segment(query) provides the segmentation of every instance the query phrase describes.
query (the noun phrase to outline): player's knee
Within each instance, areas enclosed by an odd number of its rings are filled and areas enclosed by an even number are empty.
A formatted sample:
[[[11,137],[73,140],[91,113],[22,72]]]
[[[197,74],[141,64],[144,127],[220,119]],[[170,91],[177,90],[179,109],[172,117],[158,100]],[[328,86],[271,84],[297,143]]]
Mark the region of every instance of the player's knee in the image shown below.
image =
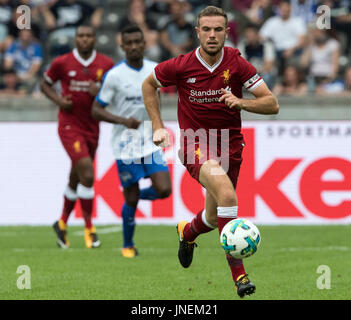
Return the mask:
[[[172,192],[172,190],[171,186],[167,186],[169,185],[166,186],[158,187],[156,190],[157,195],[162,199],[166,198],[170,196]]]
[[[136,207],[138,203],[139,199],[139,198],[138,194],[134,193],[128,193],[130,194],[125,194],[125,201],[128,206],[132,207]]]
[[[82,184],[86,186],[92,187],[94,183],[94,175],[93,173],[89,171],[85,171],[81,176],[81,180],[80,178]]]
[[[134,207],[133,208],[137,207],[138,201],[140,199],[136,198],[132,197],[132,198],[125,199],[126,204],[130,207]]]
[[[234,191],[230,188],[229,190],[223,188],[220,192],[218,196],[218,201],[221,205],[222,206],[232,206],[237,205],[237,199]]]

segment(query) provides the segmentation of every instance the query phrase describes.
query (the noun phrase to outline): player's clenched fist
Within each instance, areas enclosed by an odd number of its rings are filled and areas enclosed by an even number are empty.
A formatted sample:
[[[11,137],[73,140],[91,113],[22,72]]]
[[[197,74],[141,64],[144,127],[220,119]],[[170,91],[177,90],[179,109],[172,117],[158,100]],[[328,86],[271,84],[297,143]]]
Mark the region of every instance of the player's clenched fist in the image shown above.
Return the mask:
[[[156,130],[155,129],[153,136],[153,140],[154,144],[163,148],[166,148],[170,146],[171,142],[170,135],[166,128],[161,128]]]
[[[60,108],[66,111],[70,111],[71,110],[73,106],[72,95],[70,94],[60,98],[59,103],[58,103]]]
[[[100,85],[92,80],[89,80],[89,86],[88,91],[90,95],[95,97],[98,93],[100,89]]]
[[[221,90],[223,94],[219,99],[219,103],[223,101],[227,107],[232,108],[234,107],[240,110],[242,107],[242,99],[237,98],[235,95],[229,92],[222,88],[221,89]]]

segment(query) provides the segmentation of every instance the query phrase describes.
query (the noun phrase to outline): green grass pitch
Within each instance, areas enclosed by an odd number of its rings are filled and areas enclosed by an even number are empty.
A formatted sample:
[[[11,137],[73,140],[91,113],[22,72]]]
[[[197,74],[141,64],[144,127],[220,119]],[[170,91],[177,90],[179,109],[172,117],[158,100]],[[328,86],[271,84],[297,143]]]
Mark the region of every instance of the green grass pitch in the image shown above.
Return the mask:
[[[1,256],[0,261],[0,299],[5,300],[20,299],[48,300],[53,299],[172,300],[220,300],[239,299],[234,290],[229,269],[223,251],[220,247],[217,230],[198,237],[198,246],[195,250],[193,263],[189,269],[181,268],[177,257],[178,243],[175,226],[137,226],[135,239],[140,255],[134,259],[123,258],[120,253],[122,241],[120,226],[98,226],[99,237],[102,242],[102,248],[89,250],[84,247],[82,232],[82,227],[68,227],[71,249],[63,250],[56,247],[55,238],[52,227],[28,227],[22,226],[0,227]],[[258,299],[263,300],[318,299],[316,300],[351,299],[351,226],[335,226],[259,226],[262,238],[262,242],[256,254],[244,261],[251,280],[257,285],[256,293],[244,300]],[[19,265],[27,265],[30,269],[31,289],[18,289],[17,280],[21,275],[16,272]],[[330,289],[318,289],[317,283],[327,284],[321,277],[327,274],[316,271],[321,264],[330,268]]]

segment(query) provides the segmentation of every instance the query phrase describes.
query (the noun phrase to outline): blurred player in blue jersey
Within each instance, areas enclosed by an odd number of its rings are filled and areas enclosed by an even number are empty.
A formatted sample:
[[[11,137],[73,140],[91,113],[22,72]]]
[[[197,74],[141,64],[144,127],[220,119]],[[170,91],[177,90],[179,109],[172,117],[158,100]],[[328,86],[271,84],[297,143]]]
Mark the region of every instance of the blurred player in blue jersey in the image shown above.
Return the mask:
[[[122,208],[123,228],[123,242],[122,256],[130,258],[135,257],[138,253],[133,240],[135,225],[135,213],[139,199],[153,200],[168,197],[171,193],[171,181],[166,160],[161,148],[154,145],[152,139],[152,127],[143,102],[142,93],[142,84],[145,79],[153,70],[158,63],[144,59],[145,42],[143,33],[137,25],[129,25],[122,30],[122,48],[125,52],[126,58],[112,68],[106,75],[102,85],[93,105],[92,114],[94,118],[114,124],[112,132],[111,142],[114,156],[116,160],[119,176],[123,189],[125,201]],[[152,180],[152,184],[149,188],[139,189],[139,179],[148,177]],[[110,106],[110,111],[106,110],[106,106]]]

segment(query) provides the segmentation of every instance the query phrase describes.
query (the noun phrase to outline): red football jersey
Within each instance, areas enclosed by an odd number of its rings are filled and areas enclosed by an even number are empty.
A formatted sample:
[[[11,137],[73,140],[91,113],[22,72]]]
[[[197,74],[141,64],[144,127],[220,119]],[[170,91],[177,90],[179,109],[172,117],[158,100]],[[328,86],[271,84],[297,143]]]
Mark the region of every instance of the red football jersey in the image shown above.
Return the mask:
[[[210,129],[229,129],[230,142],[236,141],[242,143],[241,124],[241,117],[240,110],[233,108],[229,108],[222,102],[217,102],[222,94],[221,88],[225,89],[241,99],[242,95],[242,88],[245,87],[249,90],[253,90],[263,83],[262,79],[257,73],[256,69],[247,61],[241,55],[239,50],[225,46],[222,51],[222,55],[219,61],[213,66],[209,66],[202,58],[198,48],[187,54],[179,56],[158,64],[154,71],[154,77],[159,86],[167,86],[176,85],[178,90],[178,118],[180,129],[186,130],[191,129],[195,131],[199,129],[205,129],[208,134]],[[220,137],[220,130],[218,130],[217,136]]]
[[[77,130],[89,135],[96,136],[99,134],[99,123],[91,115],[91,109],[95,97],[90,95],[88,91],[89,81],[101,82],[103,77],[106,72],[113,67],[114,63],[109,57],[98,53],[94,50],[92,56],[87,60],[82,59],[79,54],[76,48],[72,52],[58,57],[54,59],[50,67],[45,73],[45,80],[52,84],[61,80],[62,96],[70,95],[73,102],[73,109],[69,112],[59,109],[58,118],[60,126],[71,125]]]

